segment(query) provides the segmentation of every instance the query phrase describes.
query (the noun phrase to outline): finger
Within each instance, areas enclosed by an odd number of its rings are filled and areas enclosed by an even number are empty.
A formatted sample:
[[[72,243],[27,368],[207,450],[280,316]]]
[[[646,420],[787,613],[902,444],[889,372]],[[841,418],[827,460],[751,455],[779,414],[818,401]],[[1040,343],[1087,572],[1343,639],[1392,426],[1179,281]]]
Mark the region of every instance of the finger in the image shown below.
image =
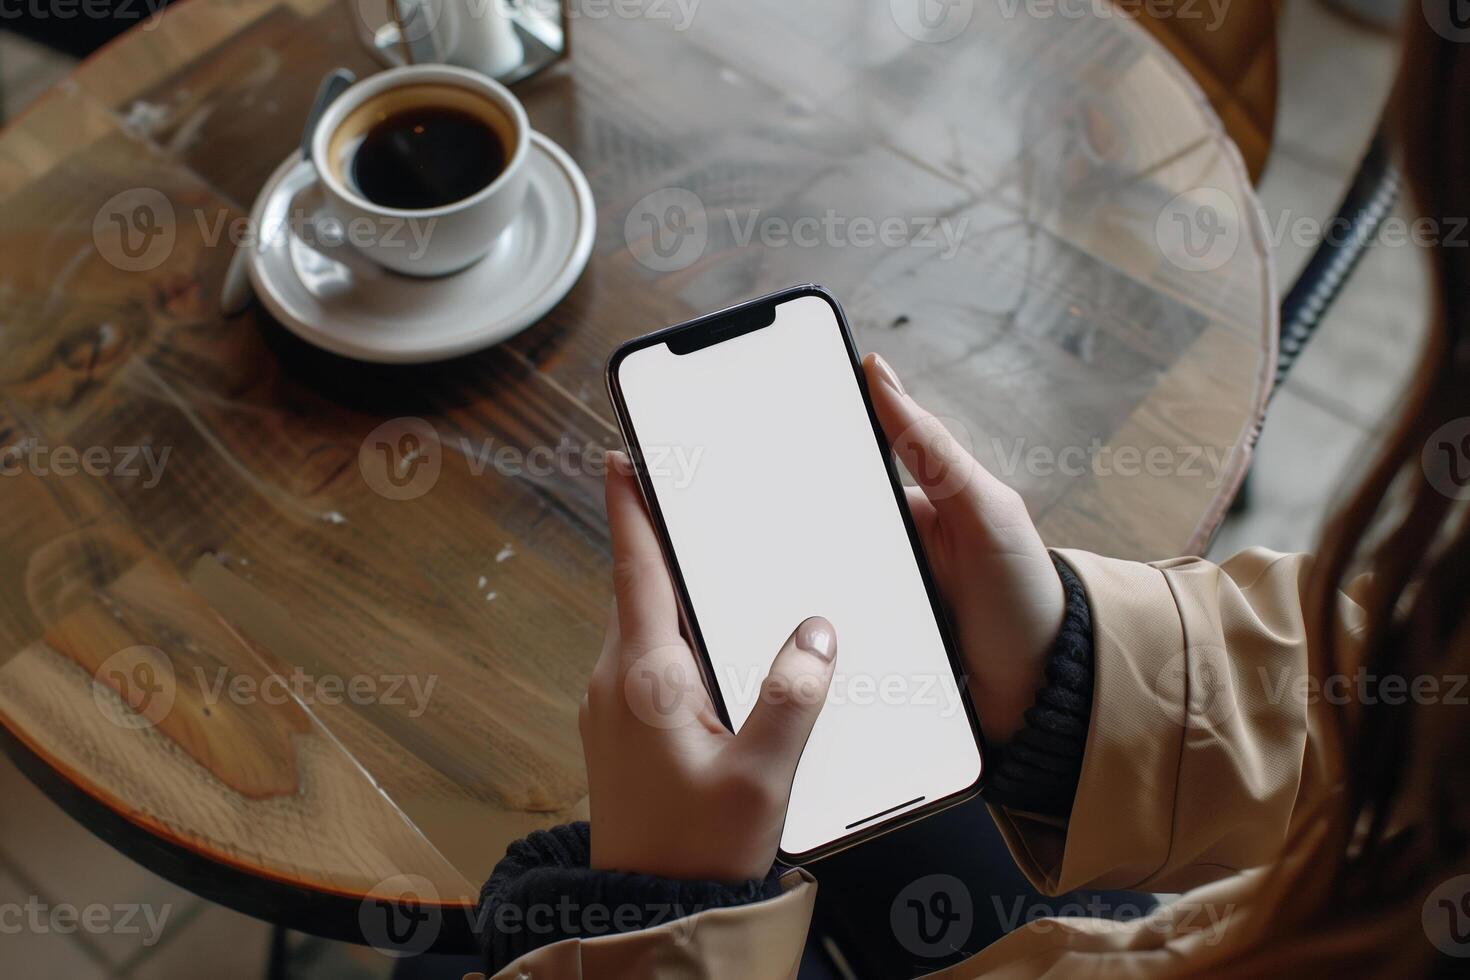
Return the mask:
[[[835,630],[830,622],[820,617],[812,617],[802,622],[788,639],[776,657],[762,686],[760,698],[737,736],[737,745],[765,759],[787,779],[794,774],[797,763],[826,700],[834,670],[837,645]]]
[[[991,474],[971,456],[942,423],[907,394],[893,369],[878,354],[868,354],[863,361],[876,413],[892,448],[939,515],[959,510],[972,513],[974,509],[1014,496],[1014,492]]]
[[[609,452],[605,492],[612,547],[614,589],[623,648],[635,652],[648,647],[680,640],[679,620],[674,589],[656,534],[643,502],[627,457],[619,452]]]

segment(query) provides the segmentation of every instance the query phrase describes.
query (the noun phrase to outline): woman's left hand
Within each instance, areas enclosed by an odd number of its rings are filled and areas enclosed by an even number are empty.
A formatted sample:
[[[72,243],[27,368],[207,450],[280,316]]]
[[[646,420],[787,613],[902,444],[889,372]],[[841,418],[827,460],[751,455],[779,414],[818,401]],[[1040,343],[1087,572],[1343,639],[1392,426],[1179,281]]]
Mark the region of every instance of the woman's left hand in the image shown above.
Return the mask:
[[[772,663],[758,702],[736,736],[723,726],[705,689],[695,656],[681,635],[676,593],[626,455],[609,453],[606,495],[613,554],[616,606],[580,712],[580,726],[589,777],[591,808],[591,866],[596,869],[646,873],[670,878],[733,881],[764,878],[775,860],[797,762],[825,700],[834,670],[837,637],[829,621],[814,616],[797,626]]]

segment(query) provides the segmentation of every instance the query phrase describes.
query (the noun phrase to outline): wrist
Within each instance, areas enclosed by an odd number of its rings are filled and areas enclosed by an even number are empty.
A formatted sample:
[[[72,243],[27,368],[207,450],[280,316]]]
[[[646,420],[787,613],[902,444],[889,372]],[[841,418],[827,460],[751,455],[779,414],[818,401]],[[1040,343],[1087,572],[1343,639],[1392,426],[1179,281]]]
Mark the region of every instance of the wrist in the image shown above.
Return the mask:
[[[587,938],[651,928],[710,909],[736,906],[775,897],[782,890],[774,870],[759,878],[735,881],[670,879],[654,875],[593,869],[590,864],[592,834],[586,822],[535,832],[511,844],[482,890],[477,921],[490,975],[537,947],[572,938]]]
[[[1026,714],[1048,682],[1047,666],[1062,634],[1068,607],[1067,591],[1049,553],[1044,552],[1039,562],[1028,563],[1027,577],[1019,582],[1010,599],[1019,611],[1014,628],[1001,632],[984,623],[985,635],[973,638],[963,637],[962,649],[978,651],[985,658],[984,669],[972,670],[970,688],[981,724],[988,741],[998,746],[1010,741],[1026,725]]]
[[[1008,742],[995,747],[992,774],[986,796],[990,802],[1017,809],[1067,818],[1080,778],[1091,716],[1093,689],[1092,632],[1091,613],[1081,581],[1059,557],[1054,559],[1066,599],[1065,618],[1045,663],[1045,680],[1024,715],[1024,723]]]

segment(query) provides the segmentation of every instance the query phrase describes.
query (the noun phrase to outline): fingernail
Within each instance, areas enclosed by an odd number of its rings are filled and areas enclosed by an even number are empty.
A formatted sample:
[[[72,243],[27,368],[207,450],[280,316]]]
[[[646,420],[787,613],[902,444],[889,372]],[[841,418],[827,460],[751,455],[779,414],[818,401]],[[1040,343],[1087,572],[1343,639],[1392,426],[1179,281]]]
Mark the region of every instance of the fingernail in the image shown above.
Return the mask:
[[[615,469],[619,473],[625,475],[631,471],[631,465],[629,459],[622,451],[614,449],[604,451],[604,470],[611,471]]]
[[[830,623],[819,617],[814,617],[804,621],[797,629],[795,641],[797,647],[816,656],[825,661],[831,661],[835,654],[836,644],[835,633]]]
[[[879,354],[873,354],[875,365],[881,379],[900,394],[906,394],[902,384],[893,368]]]

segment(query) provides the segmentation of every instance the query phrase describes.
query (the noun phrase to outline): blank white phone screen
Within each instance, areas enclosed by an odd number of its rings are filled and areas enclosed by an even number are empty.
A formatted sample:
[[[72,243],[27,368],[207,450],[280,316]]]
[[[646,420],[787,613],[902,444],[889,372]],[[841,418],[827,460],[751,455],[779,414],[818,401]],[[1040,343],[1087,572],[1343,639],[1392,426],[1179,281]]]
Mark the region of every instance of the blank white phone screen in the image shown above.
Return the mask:
[[[803,295],[779,305],[771,325],[680,355],[662,343],[629,353],[617,368],[622,394],[720,691],[737,733],[757,702],[762,681],[782,644],[805,617],[822,614],[834,624],[837,636],[836,675],[799,766],[781,844],[788,854],[804,853],[972,786],[980,774],[981,759],[934,614],[833,308],[819,296]]]

